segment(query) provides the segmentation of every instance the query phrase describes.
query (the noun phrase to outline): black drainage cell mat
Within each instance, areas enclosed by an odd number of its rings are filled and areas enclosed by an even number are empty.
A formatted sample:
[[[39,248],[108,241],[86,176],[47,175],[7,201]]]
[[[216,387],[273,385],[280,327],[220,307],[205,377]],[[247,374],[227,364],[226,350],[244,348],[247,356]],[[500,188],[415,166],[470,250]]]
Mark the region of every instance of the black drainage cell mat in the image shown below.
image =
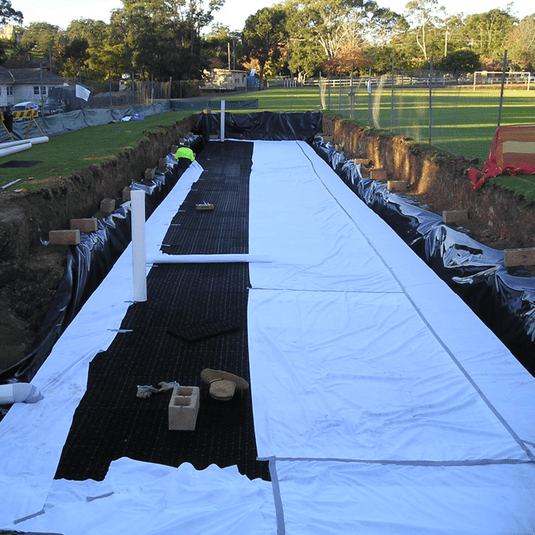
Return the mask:
[[[42,161],[21,161],[13,160],[4,163],[0,165],[1,168],[6,168],[31,167],[38,164],[42,163]]]
[[[248,264],[231,263],[227,264],[190,264],[160,265],[151,270],[148,279],[147,302],[134,304],[129,309],[121,327],[128,332],[118,334],[108,350],[95,356],[90,366],[87,391],[79,405],[57,469],[56,477],[73,480],[104,479],[111,461],[124,456],[141,461],[177,466],[187,461],[200,471],[213,463],[221,467],[237,465],[240,472],[251,479],[258,478],[269,480],[268,462],[257,461],[257,456],[250,391],[237,391],[233,399],[227,402],[213,400],[209,395],[209,387],[201,382],[200,373],[205,368],[224,370],[249,380],[247,322]],[[136,396],[138,385],[157,385],[161,382],[177,381],[183,386],[199,386],[201,393],[200,409],[194,431],[169,431],[168,426],[168,408],[171,392],[155,394],[145,400]],[[204,247],[213,247],[200,240],[192,253],[208,254]],[[217,148],[219,163],[222,167],[221,147]],[[178,331],[182,336],[169,333]],[[248,175],[242,179],[248,183]]]
[[[175,326],[168,326],[167,333],[191,342],[195,342],[210,337],[231,332],[240,328],[240,325],[234,320],[228,320],[215,317],[206,319],[201,318],[192,320],[187,323],[179,321]]]

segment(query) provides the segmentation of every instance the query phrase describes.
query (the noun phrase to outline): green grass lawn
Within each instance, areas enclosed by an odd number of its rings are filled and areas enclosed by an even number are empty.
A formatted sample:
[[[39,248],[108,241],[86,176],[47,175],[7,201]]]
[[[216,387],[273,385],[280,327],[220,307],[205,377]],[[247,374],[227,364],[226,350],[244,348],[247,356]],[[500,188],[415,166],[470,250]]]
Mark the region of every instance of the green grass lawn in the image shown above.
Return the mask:
[[[327,112],[340,113],[353,118],[362,126],[370,124],[375,128],[406,135],[417,142],[427,146],[431,135],[431,146],[472,159],[477,157],[482,164],[486,159],[498,120],[499,90],[495,88],[474,91],[469,87],[437,88],[432,91],[432,108],[433,126],[429,126],[429,89],[395,88],[393,99],[390,87],[375,89],[370,97],[364,86],[355,86],[353,107],[347,95],[349,88],[332,88],[326,101]],[[20,178],[20,182],[8,189],[35,189],[46,183],[68,175],[90,164],[99,163],[135,146],[149,132],[164,128],[194,112],[188,111],[176,111],[148,117],[143,121],[134,121],[87,128],[76,132],[54,137],[47,143],[9,157],[0,158],[0,164],[10,159],[43,161],[30,168],[4,168],[0,170],[0,186]],[[292,112],[321,110],[321,101],[318,86],[301,88],[277,88],[223,97],[228,100],[258,99],[258,110],[232,111],[232,113],[248,113],[255,111]],[[500,125],[535,123],[535,91],[506,89],[504,93],[504,101]],[[535,190],[531,176],[518,181],[515,177],[503,177],[494,181],[531,199],[535,199]]]
[[[31,149],[0,158],[0,164],[11,160],[24,161],[37,161],[42,162],[30,167],[0,168],[0,186],[7,184],[18,179],[22,179],[7,191],[37,189],[48,183],[69,175],[89,165],[103,162],[119,154],[132,148],[139,142],[145,138],[148,132],[155,132],[163,128],[168,128],[171,124],[188,116],[192,113],[188,111],[175,111],[146,117],[145,121],[134,121],[96,126],[57,136],[51,137],[47,143],[34,145]]]

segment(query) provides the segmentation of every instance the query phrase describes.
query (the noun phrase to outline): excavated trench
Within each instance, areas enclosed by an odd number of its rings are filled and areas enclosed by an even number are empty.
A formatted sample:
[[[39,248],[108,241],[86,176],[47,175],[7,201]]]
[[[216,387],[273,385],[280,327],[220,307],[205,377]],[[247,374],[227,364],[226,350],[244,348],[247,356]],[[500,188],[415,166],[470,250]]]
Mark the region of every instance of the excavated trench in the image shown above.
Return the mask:
[[[97,216],[100,202],[104,198],[122,199],[122,189],[134,180],[141,180],[146,169],[155,167],[159,158],[169,153],[171,146],[192,129],[197,117],[193,115],[187,119],[177,122],[167,130],[151,134],[134,149],[102,165],[93,165],[46,188],[22,195],[3,193],[0,199],[0,344],[2,348],[0,371],[8,368],[23,359],[31,349],[65,271],[69,247],[44,245],[50,230],[69,228],[70,219]],[[489,183],[478,193],[471,190],[467,169],[475,163],[462,158],[449,158],[430,150],[410,144],[403,136],[390,136],[361,128],[340,118],[323,117],[323,134],[334,136],[334,142],[347,158],[370,159],[370,166],[362,171],[365,176],[370,168],[385,168],[389,179],[409,181],[410,185],[407,194],[428,211],[439,214],[444,210],[468,210],[470,218],[462,223],[463,229],[481,243],[497,249],[532,247],[535,233],[535,205]]]

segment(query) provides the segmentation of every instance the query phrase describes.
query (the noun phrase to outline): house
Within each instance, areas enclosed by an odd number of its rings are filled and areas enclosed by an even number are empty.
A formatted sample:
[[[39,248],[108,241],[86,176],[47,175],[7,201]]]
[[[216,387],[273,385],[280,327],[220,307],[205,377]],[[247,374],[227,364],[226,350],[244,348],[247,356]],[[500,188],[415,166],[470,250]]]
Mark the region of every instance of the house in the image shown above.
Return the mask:
[[[5,109],[19,102],[29,101],[33,101],[42,106],[45,102],[49,93],[50,89],[64,85],[64,79],[61,77],[47,70],[39,68],[20,68],[6,69],[0,65],[0,109]]]
[[[205,70],[203,76],[205,83],[204,87],[202,89],[206,90],[225,91],[245,90],[247,86],[247,71],[222,69],[215,68],[210,71]]]

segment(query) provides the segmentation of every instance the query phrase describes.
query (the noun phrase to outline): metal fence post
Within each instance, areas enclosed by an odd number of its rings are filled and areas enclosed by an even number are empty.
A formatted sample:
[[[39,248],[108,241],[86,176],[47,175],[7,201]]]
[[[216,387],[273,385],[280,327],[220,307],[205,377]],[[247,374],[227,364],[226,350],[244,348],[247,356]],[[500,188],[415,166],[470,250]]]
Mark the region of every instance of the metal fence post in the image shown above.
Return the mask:
[[[507,50],[505,50],[504,53],[502,72],[501,85],[499,108],[498,116],[497,127],[499,127],[501,122],[501,118],[503,102],[503,98],[505,79],[506,75],[507,61]]]
[[[429,83],[429,145],[432,141],[432,130],[433,122],[432,117],[433,113],[432,102],[432,90],[433,68],[433,59],[431,56],[430,60]]]
[[[396,60],[392,59],[392,68],[391,89],[391,106],[390,125],[390,129],[391,133],[393,131],[394,115],[394,94],[395,72],[395,61]]]

